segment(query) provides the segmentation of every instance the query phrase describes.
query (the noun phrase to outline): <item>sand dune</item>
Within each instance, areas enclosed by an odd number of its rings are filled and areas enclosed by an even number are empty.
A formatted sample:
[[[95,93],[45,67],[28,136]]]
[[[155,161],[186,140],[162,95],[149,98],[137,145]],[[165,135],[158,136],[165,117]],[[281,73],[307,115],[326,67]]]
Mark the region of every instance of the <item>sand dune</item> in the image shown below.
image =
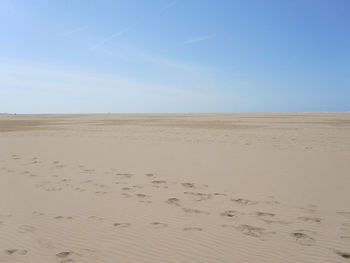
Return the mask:
[[[270,114],[190,114],[22,115],[0,115],[0,262],[252,262],[350,262],[350,113],[275,113]]]

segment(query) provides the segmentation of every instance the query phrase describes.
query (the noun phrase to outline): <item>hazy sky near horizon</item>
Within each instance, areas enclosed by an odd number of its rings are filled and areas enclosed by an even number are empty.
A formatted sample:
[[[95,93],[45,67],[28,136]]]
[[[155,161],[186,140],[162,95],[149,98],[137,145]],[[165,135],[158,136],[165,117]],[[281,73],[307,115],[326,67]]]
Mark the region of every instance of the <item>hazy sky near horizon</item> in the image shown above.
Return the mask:
[[[0,112],[42,113],[163,112],[191,112],[346,111],[350,111],[350,0],[185,0],[130,0],[126,1],[52,0],[0,0]]]

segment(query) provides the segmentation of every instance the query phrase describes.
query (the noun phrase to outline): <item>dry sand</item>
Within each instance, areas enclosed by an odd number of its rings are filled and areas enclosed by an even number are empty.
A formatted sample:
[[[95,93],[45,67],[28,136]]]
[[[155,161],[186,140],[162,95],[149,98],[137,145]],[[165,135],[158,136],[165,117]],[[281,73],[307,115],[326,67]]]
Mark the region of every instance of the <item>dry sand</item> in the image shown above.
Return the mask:
[[[62,115],[0,115],[0,262],[112,262],[331,262],[350,262],[350,113],[275,113],[271,114],[216,114]]]

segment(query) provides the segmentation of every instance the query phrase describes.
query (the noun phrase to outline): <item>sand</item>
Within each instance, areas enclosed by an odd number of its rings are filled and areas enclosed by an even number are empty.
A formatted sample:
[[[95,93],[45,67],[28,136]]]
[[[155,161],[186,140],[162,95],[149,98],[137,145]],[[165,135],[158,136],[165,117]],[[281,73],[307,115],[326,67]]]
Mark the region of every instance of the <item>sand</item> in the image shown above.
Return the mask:
[[[116,114],[86,115],[0,115],[0,262],[171,262],[350,262],[350,113],[272,113],[268,114],[138,114],[120,115]]]

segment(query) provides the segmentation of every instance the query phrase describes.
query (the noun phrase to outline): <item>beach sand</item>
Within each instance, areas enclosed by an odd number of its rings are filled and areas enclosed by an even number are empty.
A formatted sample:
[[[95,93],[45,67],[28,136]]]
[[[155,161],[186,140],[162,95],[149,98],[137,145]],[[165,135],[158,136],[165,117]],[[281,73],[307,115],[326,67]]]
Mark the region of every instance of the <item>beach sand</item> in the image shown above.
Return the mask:
[[[78,115],[0,115],[0,262],[58,262],[62,263],[75,262],[249,262],[350,262],[350,113],[268,113],[262,114],[112,114]]]

